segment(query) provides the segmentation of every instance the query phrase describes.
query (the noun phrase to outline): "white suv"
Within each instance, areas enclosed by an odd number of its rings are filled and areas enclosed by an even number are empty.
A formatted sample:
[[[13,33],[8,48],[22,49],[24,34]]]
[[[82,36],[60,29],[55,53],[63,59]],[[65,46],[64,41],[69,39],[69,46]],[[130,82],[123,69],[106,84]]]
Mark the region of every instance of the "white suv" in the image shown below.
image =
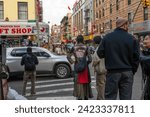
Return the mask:
[[[70,76],[72,71],[72,68],[67,59],[66,56],[64,56],[56,55],[52,53],[48,50],[44,48],[38,47],[32,47],[32,51],[37,57],[39,61],[39,63],[36,67],[37,75],[39,74],[42,75],[53,74],[57,76],[59,78],[65,78]],[[22,65],[20,63],[23,55],[27,53],[26,52],[27,47],[15,47],[13,48],[7,48],[6,60],[6,64],[8,67],[10,75],[11,76],[16,75],[14,76],[19,75],[20,77],[20,72],[23,76],[24,66],[20,66]]]

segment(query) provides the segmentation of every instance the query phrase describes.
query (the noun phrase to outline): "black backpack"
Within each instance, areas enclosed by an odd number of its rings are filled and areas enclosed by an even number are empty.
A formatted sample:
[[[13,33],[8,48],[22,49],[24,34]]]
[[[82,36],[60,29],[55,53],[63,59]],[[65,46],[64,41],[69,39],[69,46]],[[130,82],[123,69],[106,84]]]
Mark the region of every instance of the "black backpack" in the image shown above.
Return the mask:
[[[28,71],[34,71],[35,69],[35,64],[33,55],[27,54],[25,57],[25,70]]]

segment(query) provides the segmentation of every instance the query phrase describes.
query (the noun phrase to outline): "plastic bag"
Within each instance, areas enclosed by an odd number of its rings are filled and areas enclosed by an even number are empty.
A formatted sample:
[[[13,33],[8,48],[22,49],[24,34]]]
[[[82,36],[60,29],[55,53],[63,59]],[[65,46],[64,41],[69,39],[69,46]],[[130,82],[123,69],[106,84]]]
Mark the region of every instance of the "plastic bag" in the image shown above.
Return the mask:
[[[10,100],[26,100],[28,99],[23,96],[19,94],[13,89],[12,90],[9,86],[9,90],[7,95],[7,99]]]

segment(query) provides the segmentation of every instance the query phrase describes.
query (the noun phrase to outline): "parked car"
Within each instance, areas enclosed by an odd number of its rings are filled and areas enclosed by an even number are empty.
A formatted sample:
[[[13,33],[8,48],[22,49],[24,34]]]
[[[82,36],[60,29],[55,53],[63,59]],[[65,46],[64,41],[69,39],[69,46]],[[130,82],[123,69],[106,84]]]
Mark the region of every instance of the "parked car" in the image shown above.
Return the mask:
[[[71,74],[72,68],[67,59],[66,56],[64,56],[56,55],[52,53],[48,50],[44,48],[38,47],[32,47],[32,51],[37,57],[39,61],[39,63],[36,68],[37,72],[37,76],[38,74],[42,75],[49,74],[53,74],[57,76],[59,78],[65,78],[70,76]],[[23,55],[27,53],[26,52],[27,47],[15,47],[13,48],[7,48],[6,62],[6,66],[7,64],[9,70],[10,76],[18,75],[22,74],[23,76],[24,66],[21,66],[20,63]]]

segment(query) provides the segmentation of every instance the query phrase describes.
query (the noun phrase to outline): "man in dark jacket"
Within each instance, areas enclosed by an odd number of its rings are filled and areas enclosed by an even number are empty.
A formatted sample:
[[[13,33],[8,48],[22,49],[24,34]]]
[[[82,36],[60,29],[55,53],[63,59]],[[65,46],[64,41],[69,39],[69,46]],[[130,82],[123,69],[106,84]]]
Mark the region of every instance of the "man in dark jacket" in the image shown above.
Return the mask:
[[[127,32],[128,30],[128,22],[126,19],[122,18],[118,18],[116,22],[116,27],[117,27],[113,32],[106,35],[103,39],[101,44],[98,49],[97,53],[100,58],[105,58],[105,63],[107,71],[108,71],[106,81],[105,95],[105,99],[112,100],[116,99],[117,97],[118,89],[119,91],[119,96],[121,100],[127,100],[131,99],[132,95],[133,76],[137,70],[139,63],[139,49],[138,44],[135,38]]]
[[[31,81],[31,95],[34,95],[35,93],[35,87],[36,73],[36,65],[38,65],[38,60],[36,56],[32,53],[32,49],[33,48],[29,47],[27,49],[27,54],[26,54],[22,57],[21,64],[22,66],[23,64],[25,68],[23,82],[23,88],[22,95],[26,95],[26,88],[27,82],[30,77]]]

